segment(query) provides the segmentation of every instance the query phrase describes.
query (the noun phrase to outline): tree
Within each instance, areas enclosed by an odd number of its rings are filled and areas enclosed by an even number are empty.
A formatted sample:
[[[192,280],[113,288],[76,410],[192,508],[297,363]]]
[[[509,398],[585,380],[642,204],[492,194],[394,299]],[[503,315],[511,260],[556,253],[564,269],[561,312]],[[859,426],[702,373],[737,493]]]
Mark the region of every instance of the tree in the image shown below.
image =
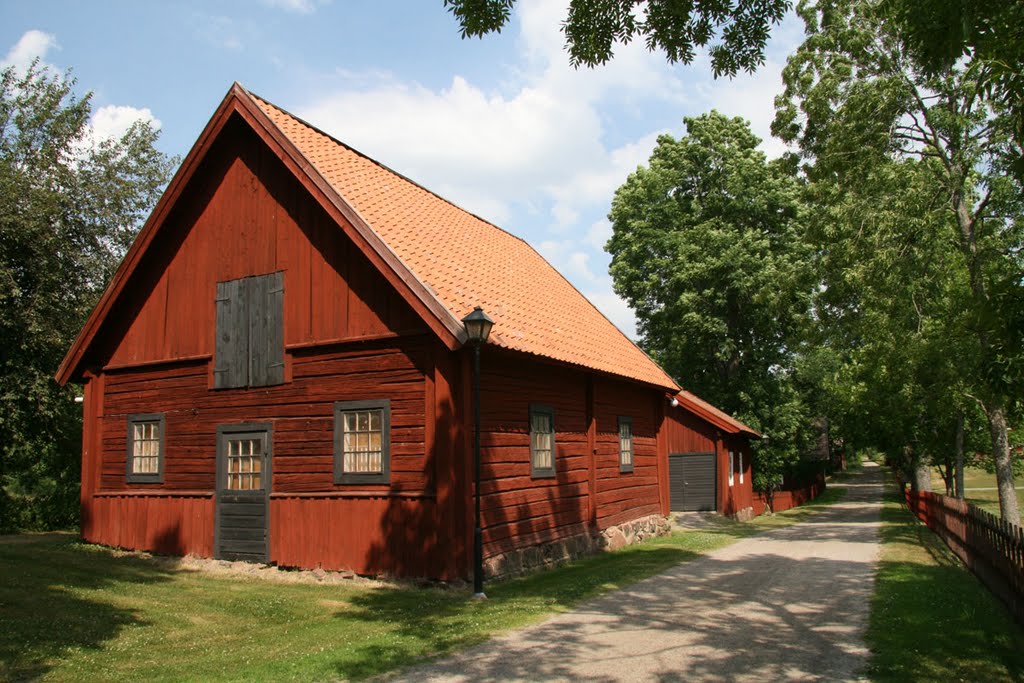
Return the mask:
[[[889,0],[906,46],[924,68],[935,74],[949,69],[962,59],[969,59],[987,99],[999,102],[1007,111],[1013,122],[1013,136],[1018,157],[1013,162],[1013,169],[1019,180],[1024,178],[1024,41],[1024,33],[1019,29],[1024,23],[1024,3],[1001,0],[933,0],[923,3],[912,0]]]
[[[790,6],[789,0],[713,0],[698,3],[673,0],[570,0],[567,20],[562,25],[571,64],[575,67],[601,65],[613,58],[615,46],[642,37],[651,51],[662,50],[670,63],[690,64],[696,56],[696,49],[708,46],[713,71],[716,77],[723,75],[734,76],[741,70],[751,72],[764,62],[764,51],[772,26],[779,23]],[[501,30],[509,20],[516,0],[444,0],[445,7],[455,16],[460,25],[462,37],[481,37]],[[713,43],[719,35],[722,41]]]
[[[55,370],[170,175],[170,161],[154,147],[158,133],[146,123],[137,123],[120,139],[97,142],[89,137],[90,96],[75,97],[71,75],[54,74],[35,63],[21,75],[13,67],[0,71],[0,310],[0,492],[0,529],[66,527],[77,521],[81,420],[81,407],[73,402],[75,388],[61,389],[52,378]]]
[[[605,248],[613,255],[610,268],[616,292],[627,300],[636,313],[642,346],[685,386],[765,433],[768,438],[755,452],[755,486],[770,491],[788,465],[798,459],[803,450],[802,433],[809,420],[792,372],[796,342],[808,308],[812,268],[811,256],[800,236],[801,190],[789,164],[767,161],[746,121],[713,113],[685,120],[687,135],[679,140],[661,135],[647,167],[638,168],[616,192],[610,215],[614,234]]]
[[[947,320],[961,320],[971,344],[957,360],[966,393],[975,399],[986,415],[1004,519],[1019,521],[1006,426],[1020,387],[1018,375],[1006,369],[1020,367],[1021,346],[1010,342],[1014,334],[994,292],[1009,292],[1011,299],[1021,289],[1021,256],[1024,239],[1021,187],[1007,170],[1015,155],[1012,139],[1013,119],[998,101],[988,98],[970,56],[938,71],[923,65],[907,47],[899,20],[886,3],[879,0],[804,0],[797,10],[805,22],[807,38],[784,68],[785,93],[778,99],[773,133],[800,146],[809,180],[836,189],[837,197],[874,195],[874,203],[882,208],[894,195],[877,181],[878,171],[894,161],[915,160],[934,178],[932,194],[942,198],[941,208],[954,230],[950,238],[960,257],[959,266],[964,274],[965,295],[948,297]]]

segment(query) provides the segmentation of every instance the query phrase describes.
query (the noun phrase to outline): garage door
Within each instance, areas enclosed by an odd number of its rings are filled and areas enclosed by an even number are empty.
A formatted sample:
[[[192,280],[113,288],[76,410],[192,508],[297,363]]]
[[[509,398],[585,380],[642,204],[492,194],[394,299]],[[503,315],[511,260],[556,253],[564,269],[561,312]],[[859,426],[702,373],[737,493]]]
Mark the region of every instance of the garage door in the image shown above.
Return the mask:
[[[670,489],[670,506],[672,511],[716,511],[716,461],[714,453],[692,453],[690,454],[670,454],[669,459]]]

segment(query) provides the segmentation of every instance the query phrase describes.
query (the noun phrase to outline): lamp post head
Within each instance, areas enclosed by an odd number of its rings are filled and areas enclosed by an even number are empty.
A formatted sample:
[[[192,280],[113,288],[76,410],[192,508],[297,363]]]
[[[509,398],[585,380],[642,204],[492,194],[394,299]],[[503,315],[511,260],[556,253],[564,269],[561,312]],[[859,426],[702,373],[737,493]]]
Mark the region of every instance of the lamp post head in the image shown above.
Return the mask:
[[[494,322],[482,309],[480,306],[476,306],[473,311],[462,319],[467,334],[468,342],[475,344],[481,344],[486,342],[488,338]]]

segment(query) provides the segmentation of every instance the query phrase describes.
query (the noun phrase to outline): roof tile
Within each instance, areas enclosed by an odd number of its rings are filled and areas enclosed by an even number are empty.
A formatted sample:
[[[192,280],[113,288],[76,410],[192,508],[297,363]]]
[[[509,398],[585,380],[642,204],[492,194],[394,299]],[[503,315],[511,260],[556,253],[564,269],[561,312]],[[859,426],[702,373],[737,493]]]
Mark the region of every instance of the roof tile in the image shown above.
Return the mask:
[[[674,381],[526,242],[464,210],[322,132],[263,99],[252,96],[257,105],[345,201],[349,203],[417,278],[427,285],[457,321],[479,304],[496,321],[489,342],[498,346],[561,361],[663,387],[676,388]]]

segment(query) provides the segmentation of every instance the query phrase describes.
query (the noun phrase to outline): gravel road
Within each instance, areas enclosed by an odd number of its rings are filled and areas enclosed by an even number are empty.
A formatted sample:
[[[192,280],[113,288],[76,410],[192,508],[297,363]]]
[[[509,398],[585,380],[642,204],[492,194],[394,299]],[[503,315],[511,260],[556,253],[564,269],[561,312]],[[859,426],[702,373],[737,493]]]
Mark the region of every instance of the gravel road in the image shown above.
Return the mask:
[[[859,681],[868,656],[863,639],[879,548],[878,535],[883,474],[869,463],[859,477],[841,485],[849,489],[846,498],[805,522],[743,540],[661,574],[579,606],[576,610],[401,674],[395,680],[424,681],[790,681]]]

